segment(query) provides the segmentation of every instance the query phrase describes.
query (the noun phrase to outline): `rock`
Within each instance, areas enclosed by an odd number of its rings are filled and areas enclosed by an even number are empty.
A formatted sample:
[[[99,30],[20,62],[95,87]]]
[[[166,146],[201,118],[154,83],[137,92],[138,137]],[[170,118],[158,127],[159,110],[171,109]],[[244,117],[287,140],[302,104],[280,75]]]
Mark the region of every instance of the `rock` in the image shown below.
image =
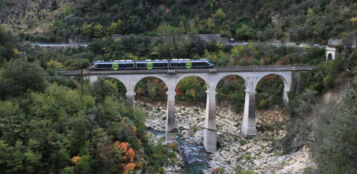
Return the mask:
[[[220,167],[218,168],[217,168],[211,171],[213,172],[210,173],[214,174],[218,174],[221,169]]]
[[[211,159],[208,163],[210,168],[203,173],[210,173],[217,169],[224,168],[227,173],[235,173],[234,168],[238,165],[247,170],[251,168],[256,173],[301,173],[305,167],[313,166],[313,162],[310,155],[308,148],[302,148],[303,144],[300,142],[299,137],[293,137],[288,141],[294,143],[300,148],[289,151],[291,153],[284,155],[276,155],[281,154],[281,150],[272,147],[272,142],[280,142],[282,137],[288,134],[284,127],[273,127],[278,122],[282,122],[286,121],[290,118],[280,110],[266,111],[256,111],[257,127],[259,128],[272,127],[273,129],[265,129],[263,132],[258,129],[258,136],[252,139],[243,141],[239,138],[225,134],[227,133],[235,135],[239,135],[241,127],[243,115],[232,112],[228,109],[224,108],[217,108],[217,115],[216,119],[217,129],[224,132],[217,132],[218,147],[217,152],[209,155]],[[179,134],[184,140],[193,144],[203,144],[203,131],[205,116],[205,112],[204,108],[194,107],[176,106],[176,123],[179,130]],[[166,120],[161,118],[166,118],[166,111],[161,107],[157,107],[147,104],[147,108],[148,116],[145,125],[156,130],[165,130]],[[165,173],[181,173],[181,168],[174,165],[164,166]],[[164,136],[156,138],[152,138],[154,142],[158,142]],[[177,161],[183,161],[181,157],[178,155]]]

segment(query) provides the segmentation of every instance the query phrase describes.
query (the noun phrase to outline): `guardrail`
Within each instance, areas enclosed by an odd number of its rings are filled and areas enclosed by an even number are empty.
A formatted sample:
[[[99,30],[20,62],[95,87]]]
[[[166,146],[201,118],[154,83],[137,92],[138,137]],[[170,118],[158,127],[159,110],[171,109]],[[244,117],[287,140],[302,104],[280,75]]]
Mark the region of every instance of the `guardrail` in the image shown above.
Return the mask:
[[[37,46],[42,47],[50,48],[52,47],[57,48],[64,47],[62,48],[67,47],[71,48],[82,47],[86,47],[89,45],[86,43],[32,43],[33,46]]]

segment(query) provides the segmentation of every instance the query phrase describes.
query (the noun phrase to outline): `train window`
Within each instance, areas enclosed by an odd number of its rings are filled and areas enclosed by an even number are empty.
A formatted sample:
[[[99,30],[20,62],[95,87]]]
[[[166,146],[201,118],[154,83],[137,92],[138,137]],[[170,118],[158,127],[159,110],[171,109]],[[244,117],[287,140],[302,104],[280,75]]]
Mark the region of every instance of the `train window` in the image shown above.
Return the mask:
[[[192,66],[201,66],[203,65],[199,62],[194,62],[193,61]]]
[[[186,63],[171,63],[171,66],[182,66],[182,67],[186,66]]]
[[[146,63],[139,63],[138,62],[137,67],[140,67],[145,68],[146,67]]]
[[[166,63],[153,63],[153,67],[166,67],[169,65]]]
[[[119,64],[119,68],[128,68],[133,67],[133,64]]]
[[[100,64],[99,63],[98,68],[112,68],[112,64]]]

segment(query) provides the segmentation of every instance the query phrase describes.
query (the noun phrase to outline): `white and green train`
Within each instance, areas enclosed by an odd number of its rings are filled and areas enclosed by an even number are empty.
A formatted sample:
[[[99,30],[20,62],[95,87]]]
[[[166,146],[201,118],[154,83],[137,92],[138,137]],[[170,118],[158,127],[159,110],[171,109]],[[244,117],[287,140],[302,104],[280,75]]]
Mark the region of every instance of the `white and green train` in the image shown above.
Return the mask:
[[[98,61],[94,62],[89,66],[89,70],[115,70],[113,71],[122,70],[142,70],[163,69],[190,69],[209,68],[213,68],[214,66],[213,62],[209,60],[205,59],[172,59],[170,60],[152,60],[138,61],[126,60],[104,61]]]

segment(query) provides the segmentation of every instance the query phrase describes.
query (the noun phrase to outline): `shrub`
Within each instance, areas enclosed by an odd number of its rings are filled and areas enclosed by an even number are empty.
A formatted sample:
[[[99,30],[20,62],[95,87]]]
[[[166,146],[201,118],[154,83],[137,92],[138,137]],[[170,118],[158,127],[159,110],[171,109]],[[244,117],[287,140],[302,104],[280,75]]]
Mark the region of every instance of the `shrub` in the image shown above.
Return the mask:
[[[70,59],[66,61],[65,62],[64,64],[67,68],[72,69],[83,69],[89,67],[90,63],[91,62],[87,59]]]
[[[326,111],[317,114],[318,120],[316,125],[314,128],[314,136],[315,140],[312,145],[312,151],[314,159],[317,163],[318,167],[317,173],[357,173],[357,126],[356,128],[357,120],[357,76],[355,76],[349,86],[344,97],[343,101],[339,103],[333,102],[327,107]]]
[[[3,99],[9,96],[19,96],[25,93],[29,90],[34,91],[42,91],[47,87],[46,75],[42,68],[36,63],[31,63],[21,60],[14,60],[10,61],[5,71],[1,74],[0,85],[0,95]]]
[[[286,108],[287,110],[292,116],[297,117],[304,118],[308,116],[311,113],[313,104],[315,104],[315,103],[317,99],[316,97],[318,93],[319,92],[307,89],[304,93],[291,100]]]

